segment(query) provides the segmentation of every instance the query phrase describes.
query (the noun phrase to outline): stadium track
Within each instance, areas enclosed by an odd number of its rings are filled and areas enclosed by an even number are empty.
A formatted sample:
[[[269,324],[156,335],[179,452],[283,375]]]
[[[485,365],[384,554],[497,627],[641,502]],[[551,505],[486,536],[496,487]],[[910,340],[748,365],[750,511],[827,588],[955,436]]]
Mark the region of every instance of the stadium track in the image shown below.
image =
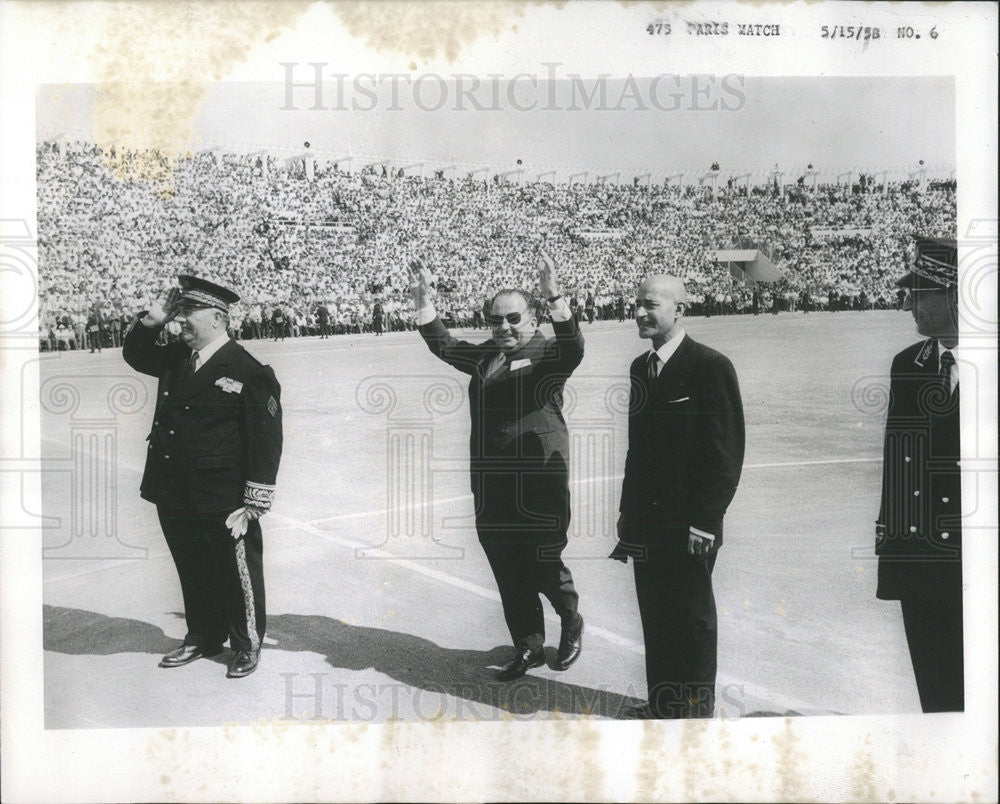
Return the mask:
[[[466,458],[468,423],[460,376],[432,360],[414,333],[244,344],[274,368],[283,386],[286,444],[275,511],[264,521],[269,627],[260,671],[243,681],[226,680],[221,658],[166,672],[155,663],[183,634],[176,580],[151,507],[138,499],[137,487],[150,411],[148,396],[115,418],[112,504],[117,537],[72,537],[69,531],[81,511],[107,529],[70,485],[73,445],[91,403],[104,402],[110,377],[135,378],[116,352],[41,356],[43,408],[49,383],[68,381],[81,391],[76,414],[52,405],[43,413],[43,508],[59,522],[44,533],[45,720],[48,727],[207,725],[283,718],[341,720],[611,717],[643,691],[641,636],[630,570],[607,559],[624,447],[624,417],[611,415],[603,393],[643,348],[630,322],[584,325],[588,354],[571,383],[570,429],[581,436],[573,465],[574,520],[567,560],[578,580],[588,630],[583,658],[564,674],[543,666],[515,685],[500,685],[491,676],[508,651],[495,588],[471,527]],[[883,375],[893,352],[915,340],[909,315],[883,312],[690,319],[688,333],[731,356],[739,372],[748,425],[747,466],[727,522],[727,539],[715,572],[720,614],[720,698],[717,716],[730,718],[764,714],[868,714],[918,711],[897,608],[875,600],[870,529],[876,510],[882,413],[858,404],[857,382]],[[391,428],[432,429],[434,481],[430,505],[418,497],[390,503],[387,440]],[[423,390],[444,380],[437,414],[421,413]],[[393,389],[395,407],[389,409],[365,392],[377,379]],[[595,443],[605,443],[609,455],[585,455]],[[550,620],[549,651],[558,639],[558,623]],[[601,432],[604,442],[585,439],[588,432]]]

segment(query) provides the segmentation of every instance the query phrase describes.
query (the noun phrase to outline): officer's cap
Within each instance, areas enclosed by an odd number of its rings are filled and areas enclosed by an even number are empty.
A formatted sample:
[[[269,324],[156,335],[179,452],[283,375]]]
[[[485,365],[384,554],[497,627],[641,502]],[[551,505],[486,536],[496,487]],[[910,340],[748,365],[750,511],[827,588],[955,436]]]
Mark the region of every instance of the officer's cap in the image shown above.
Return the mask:
[[[957,242],[953,239],[915,236],[908,273],[895,282],[897,287],[916,290],[938,290],[957,286]]]
[[[240,301],[240,296],[230,289],[206,279],[189,275],[179,275],[178,280],[181,287],[181,301],[188,302],[199,306],[216,308],[228,313],[230,305]]]

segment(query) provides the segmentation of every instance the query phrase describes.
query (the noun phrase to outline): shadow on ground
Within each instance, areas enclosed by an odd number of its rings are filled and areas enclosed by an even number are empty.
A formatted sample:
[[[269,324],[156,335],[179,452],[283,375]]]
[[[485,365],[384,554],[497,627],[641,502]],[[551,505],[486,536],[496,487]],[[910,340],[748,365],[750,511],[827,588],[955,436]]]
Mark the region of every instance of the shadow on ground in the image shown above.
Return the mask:
[[[487,651],[444,648],[427,639],[384,629],[349,625],[329,617],[285,614],[268,618],[268,632],[280,650],[313,652],[322,655],[332,667],[358,671],[371,668],[409,688],[461,699],[522,716],[545,712],[615,718],[627,707],[640,703],[639,699],[607,690],[529,675],[513,682],[498,682],[494,670],[512,657],[510,646],[498,646]],[[378,720],[398,716],[395,711],[377,713]],[[547,648],[547,662],[551,666],[555,658],[554,649]],[[433,707],[425,702],[423,716]],[[468,714],[487,714],[473,708]],[[308,679],[302,679],[301,685],[305,690]]]
[[[641,703],[640,699],[603,689],[529,675],[514,682],[498,682],[494,670],[512,656],[510,646],[498,646],[487,651],[444,648],[427,639],[385,629],[350,625],[329,617],[289,614],[268,617],[268,637],[278,644],[266,646],[261,667],[266,667],[268,651],[309,652],[323,656],[331,667],[354,671],[372,669],[398,682],[399,688],[386,695],[370,696],[358,710],[364,720],[385,720],[396,717],[434,718],[437,705],[447,709],[447,698],[460,699],[522,717],[543,713],[617,718],[625,708]],[[73,655],[106,655],[138,652],[162,655],[178,647],[178,640],[166,636],[160,628],[138,620],[108,616],[91,611],[43,605],[44,650]],[[497,712],[471,706],[459,711],[458,716],[470,719],[497,718]],[[310,674],[295,682],[300,692],[309,691]],[[550,667],[555,659],[554,649],[546,649]],[[429,693],[420,702],[414,691]]]

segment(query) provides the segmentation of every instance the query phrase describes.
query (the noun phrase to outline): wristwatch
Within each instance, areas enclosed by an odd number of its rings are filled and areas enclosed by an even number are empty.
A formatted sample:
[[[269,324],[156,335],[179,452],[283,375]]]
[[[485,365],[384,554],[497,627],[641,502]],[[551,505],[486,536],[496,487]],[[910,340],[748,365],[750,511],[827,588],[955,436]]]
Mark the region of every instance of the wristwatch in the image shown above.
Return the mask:
[[[558,294],[554,296],[548,297],[547,298],[548,303],[552,304],[556,302],[562,298],[562,294]]]

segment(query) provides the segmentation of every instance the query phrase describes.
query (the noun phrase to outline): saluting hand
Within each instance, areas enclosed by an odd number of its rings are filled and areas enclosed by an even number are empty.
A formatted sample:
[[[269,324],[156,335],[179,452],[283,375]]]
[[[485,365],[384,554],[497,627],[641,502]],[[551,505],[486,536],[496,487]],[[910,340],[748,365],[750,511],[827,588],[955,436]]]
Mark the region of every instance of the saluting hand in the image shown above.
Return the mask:
[[[179,304],[181,292],[179,288],[172,288],[165,301],[155,301],[151,303],[150,308],[147,313],[147,317],[152,325],[159,326],[163,326],[177,316],[180,310]]]
[[[554,261],[543,248],[539,253],[538,265],[539,283],[539,287],[540,293],[543,298],[551,298],[559,295],[558,282],[556,268]]]
[[[411,281],[410,292],[416,309],[418,310],[428,305],[431,301],[433,276],[420,259],[412,258],[408,265]]]

